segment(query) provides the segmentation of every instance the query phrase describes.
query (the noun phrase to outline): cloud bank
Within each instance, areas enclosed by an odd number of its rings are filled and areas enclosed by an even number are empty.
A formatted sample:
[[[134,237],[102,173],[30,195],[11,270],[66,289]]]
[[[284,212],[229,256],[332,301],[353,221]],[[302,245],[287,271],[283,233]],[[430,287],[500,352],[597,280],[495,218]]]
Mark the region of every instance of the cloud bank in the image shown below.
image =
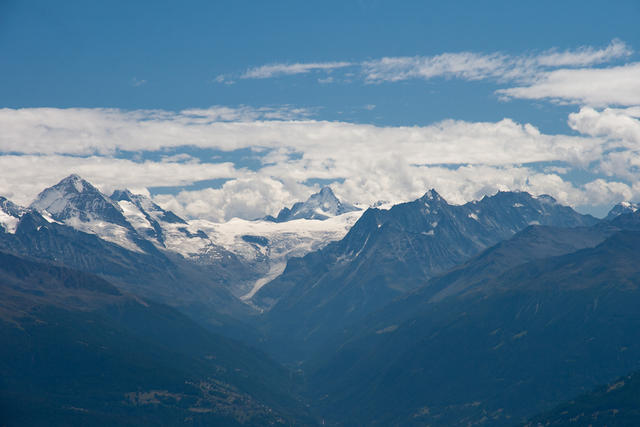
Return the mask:
[[[221,179],[226,182],[217,188],[194,189],[155,195],[156,201],[182,215],[222,221],[235,216],[253,218],[273,213],[317,189],[318,182],[330,182],[338,195],[352,202],[367,204],[380,200],[399,202],[419,196],[428,188],[437,188],[450,202],[461,203],[500,190],[525,190],[536,194],[547,193],[573,206],[611,203],[640,196],[640,110],[636,107],[621,109],[584,107],[569,116],[568,123],[577,135],[546,135],[531,124],[505,119],[495,122],[472,122],[448,120],[426,126],[387,126],[311,120],[308,111],[285,106],[281,109],[227,108],[223,107],[175,112],[157,110],[71,109],[0,109],[0,126],[4,131],[0,136],[0,193],[21,203],[28,203],[40,190],[72,172],[82,175],[106,191],[126,187],[141,191],[158,187],[185,186],[206,180]],[[240,149],[254,157],[255,165],[248,170],[239,159],[193,156],[193,148],[233,153]],[[586,182],[578,182],[570,177],[575,170],[590,176]]]

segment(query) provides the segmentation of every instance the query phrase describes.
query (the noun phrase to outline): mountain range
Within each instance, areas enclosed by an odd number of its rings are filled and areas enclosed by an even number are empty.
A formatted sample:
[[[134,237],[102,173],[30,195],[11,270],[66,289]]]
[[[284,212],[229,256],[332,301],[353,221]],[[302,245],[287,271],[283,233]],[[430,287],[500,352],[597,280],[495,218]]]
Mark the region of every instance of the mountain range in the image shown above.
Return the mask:
[[[326,340],[335,340],[348,324],[361,319],[403,293],[418,287],[431,277],[442,273],[532,224],[552,225],[574,227],[594,224],[598,221],[590,216],[585,216],[557,203],[550,196],[533,197],[526,193],[500,192],[493,196],[463,205],[450,205],[434,190],[430,190],[422,197],[412,202],[397,205],[388,210],[369,208],[342,240],[330,244],[318,251],[290,260],[283,274],[257,292],[253,300],[254,304],[269,310],[260,324],[275,352],[282,352],[283,357],[307,357],[318,350]]]
[[[471,424],[512,425],[539,411],[549,410],[553,405],[638,368],[640,361],[640,348],[636,344],[639,318],[636,308],[640,300],[640,273],[636,260],[640,250],[639,215],[629,214],[608,223],[585,228],[563,229],[534,226],[524,230],[509,240],[491,248],[443,276],[437,277],[349,328],[330,356],[316,362],[311,381],[316,398],[324,402],[327,411],[343,422],[419,425],[466,425]]]
[[[390,207],[361,210],[337,199],[329,187],[273,217],[254,221],[235,219],[222,223],[183,218],[157,205],[148,197],[120,189],[108,196],[75,174],[42,192],[28,208],[0,198],[0,395],[1,425],[316,425],[555,425],[602,415],[607,420],[633,419],[634,372],[640,371],[639,318],[636,308],[640,302],[640,212],[634,202],[619,203],[603,221],[577,212],[550,197],[503,191],[463,205],[451,205],[433,189],[418,199]]]

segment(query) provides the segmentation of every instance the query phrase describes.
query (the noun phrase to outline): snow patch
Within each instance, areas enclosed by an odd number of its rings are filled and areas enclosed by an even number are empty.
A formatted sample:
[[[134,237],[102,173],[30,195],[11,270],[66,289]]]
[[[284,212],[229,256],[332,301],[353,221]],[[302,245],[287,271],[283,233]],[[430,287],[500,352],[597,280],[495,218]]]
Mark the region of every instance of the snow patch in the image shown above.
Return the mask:
[[[78,193],[82,193],[84,190],[84,186],[81,180],[79,179],[75,179],[73,182],[74,187]]]
[[[145,253],[137,244],[133,242],[130,236],[130,230],[122,226],[95,219],[84,221],[77,217],[71,217],[65,221],[65,224],[85,233],[94,234],[102,239],[110,242],[132,251],[140,253]]]
[[[0,226],[2,226],[7,233],[15,234],[19,220],[19,218],[13,216],[8,214],[0,209]]]

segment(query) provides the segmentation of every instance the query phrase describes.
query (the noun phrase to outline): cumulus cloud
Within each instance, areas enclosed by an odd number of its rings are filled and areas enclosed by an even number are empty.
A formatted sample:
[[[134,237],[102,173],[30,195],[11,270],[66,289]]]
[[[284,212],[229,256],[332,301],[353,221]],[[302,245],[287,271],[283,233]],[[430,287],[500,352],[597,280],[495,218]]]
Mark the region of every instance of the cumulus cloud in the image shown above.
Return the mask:
[[[156,195],[157,202],[186,216],[222,220],[234,217],[253,218],[275,213],[284,206],[305,198],[318,187],[307,184],[321,180],[331,183],[337,194],[352,202],[370,204],[378,200],[397,202],[414,198],[433,186],[453,203],[462,203],[499,190],[524,190],[535,194],[548,193],[562,202],[576,206],[597,203],[611,203],[638,196],[640,188],[632,183],[640,181],[640,143],[637,108],[597,110],[588,106],[569,116],[568,124],[581,135],[552,135],[543,133],[531,124],[505,119],[495,122],[472,122],[447,120],[426,126],[387,126],[311,120],[305,117],[308,112],[290,107],[265,109],[211,107],[174,112],[155,110],[130,111],[99,109],[0,109],[0,171],[0,194],[27,204],[39,191],[72,172],[80,174],[108,192],[116,188],[182,187],[200,181],[223,178],[227,181],[220,187]],[[249,148],[259,161],[251,171],[193,154],[193,147],[227,151]],[[588,185],[576,185],[569,177],[571,171],[581,169],[597,175]],[[121,157],[122,152],[138,154],[137,162]]]
[[[187,110],[177,113],[162,111],[127,111],[107,109],[0,109],[0,152],[31,154],[111,155],[119,151],[152,151],[189,146],[227,151],[249,148],[296,151],[301,152],[306,168],[320,174],[330,173],[335,167],[328,167],[328,158],[337,165],[350,164],[353,158],[386,158],[390,148],[417,164],[466,163],[502,164],[562,160],[577,163],[589,162],[599,156],[599,141],[595,138],[541,134],[532,124],[519,124],[507,118],[498,122],[471,122],[447,120],[428,126],[399,127],[309,120],[289,120],[300,113],[296,110],[247,112],[215,107],[207,110]],[[286,120],[250,120],[254,117],[286,117]]]
[[[305,63],[300,63],[284,64],[282,63],[270,64],[248,69],[240,78],[247,79],[263,79],[276,77],[286,75],[304,74],[318,70],[329,71],[350,66],[353,63],[341,61],[343,62],[327,62]]]
[[[163,194],[155,197],[156,202],[186,217],[209,219],[216,221],[224,221],[236,217],[251,219],[261,218],[267,214],[275,213],[294,200],[298,200],[308,197],[310,189],[302,184],[286,180],[282,181],[261,173],[248,173],[244,176],[227,182],[219,189],[210,188],[190,191],[182,191],[176,195]]]
[[[0,155],[0,164],[0,194],[18,203],[25,205],[30,203],[41,190],[56,183],[69,174],[76,173],[94,184],[107,193],[119,188],[128,188],[145,193],[147,188],[159,186],[175,186],[188,185],[198,181],[223,178],[235,178],[241,176],[244,171],[236,169],[232,163],[202,164],[152,161],[136,162],[129,160],[97,156],[85,157],[78,157],[55,155],[38,156],[34,155]]]
[[[640,107],[635,107],[623,109],[607,108],[600,111],[589,107],[583,107],[578,112],[569,114],[568,124],[571,128],[583,134],[594,136],[599,136],[626,142],[631,146],[640,147]]]

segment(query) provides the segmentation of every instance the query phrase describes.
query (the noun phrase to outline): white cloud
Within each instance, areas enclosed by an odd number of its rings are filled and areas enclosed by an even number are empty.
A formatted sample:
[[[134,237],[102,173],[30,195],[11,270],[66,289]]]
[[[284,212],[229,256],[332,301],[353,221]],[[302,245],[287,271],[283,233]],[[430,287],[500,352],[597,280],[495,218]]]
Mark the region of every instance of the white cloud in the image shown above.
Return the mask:
[[[129,160],[95,156],[87,157],[77,157],[54,155],[43,156],[25,155],[1,155],[0,160],[0,168],[3,172],[0,176],[0,194],[20,204],[29,204],[40,191],[72,173],[76,173],[93,183],[107,193],[119,188],[128,188],[138,191],[151,187],[188,185],[197,181],[222,178],[236,178],[243,174],[243,170],[238,170],[230,163],[204,164],[147,161],[140,163]]]
[[[575,205],[619,201],[620,197],[639,194],[640,186],[630,184],[640,180],[638,108],[597,110],[585,107],[569,117],[569,125],[582,136],[544,134],[531,124],[505,119],[495,122],[471,122],[447,120],[427,126],[381,126],[291,118],[307,114],[292,107],[268,109],[214,107],[206,110],[162,111],[129,111],[98,109],[0,109],[0,150],[6,154],[0,156],[0,194],[27,204],[39,191],[72,172],[80,174],[107,191],[123,187],[142,189],[154,186],[185,186],[198,181],[222,178],[229,179],[221,188],[182,192],[178,195],[157,195],[156,200],[181,214],[222,220],[237,216],[252,218],[274,213],[284,206],[308,196],[314,189],[303,183],[316,179],[329,180],[337,192],[350,201],[368,204],[381,199],[396,202],[412,199],[433,186],[451,202],[460,203],[500,190],[525,190],[535,194],[548,193],[564,203]],[[249,148],[262,163],[253,171],[238,169],[231,163],[206,163],[213,160],[193,156],[193,146],[224,151]],[[601,180],[582,186],[573,185],[569,177],[571,170],[584,168]],[[139,153],[139,161],[117,158],[119,151]],[[143,151],[155,151],[153,162],[143,156]],[[286,119],[265,120],[270,115]],[[553,167],[545,168],[545,162],[553,162]]]
[[[155,197],[155,201],[181,215],[188,217],[208,219],[216,221],[222,221],[237,217],[248,219],[254,219],[275,213],[293,201],[305,198],[309,195],[310,189],[298,183],[282,181],[262,174],[248,173],[241,178],[226,182],[220,189],[209,188],[201,190],[183,191],[176,195],[159,195]]]
[[[554,68],[586,66],[604,63],[631,55],[632,51],[625,43],[619,40],[613,40],[607,47],[602,49],[586,46],[573,50],[559,51],[555,49],[535,54],[519,55],[515,56],[497,52],[488,54],[470,52],[448,53],[432,56],[398,57],[388,57],[362,63],[362,71],[367,82],[398,81],[413,79],[430,79],[438,77],[453,78],[468,80],[495,79],[501,81],[529,81],[547,70]]]
[[[187,110],[177,113],[162,111],[130,111],[95,109],[0,109],[0,151],[7,153],[90,155],[94,154],[111,155],[119,150],[132,151],[148,150],[153,151],[178,147],[190,146],[228,151],[245,148],[282,149],[303,153],[303,160],[308,168],[323,173],[331,171],[326,162],[328,158],[338,165],[349,164],[352,159],[386,158],[391,146],[394,151],[417,164],[466,163],[505,164],[560,160],[576,163],[590,162],[600,155],[598,139],[558,135],[543,135],[531,124],[519,124],[509,119],[493,122],[469,122],[448,120],[427,126],[396,127],[308,120],[250,120],[255,117],[284,117],[300,115],[305,112],[294,109],[267,111],[239,110],[217,107],[206,110]]]
[[[371,82],[389,81],[393,82],[415,78],[428,79],[439,77],[454,77],[469,80],[480,80],[503,72],[508,58],[499,54],[486,55],[468,52],[448,53],[430,57],[388,57],[363,63],[362,68],[366,81]]]
[[[510,83],[518,86],[501,89],[496,92],[505,100],[513,98],[534,99],[548,99],[556,102],[571,103],[602,107],[610,105],[630,106],[640,104],[640,64],[634,63],[616,67],[596,68],[592,67],[629,57],[634,51],[624,42],[615,38],[604,48],[585,46],[564,51],[552,49],[536,53],[513,55],[500,52],[487,53],[471,52],[448,52],[433,56],[387,57],[356,63],[342,62],[274,64],[251,68],[240,78],[265,78],[304,73],[320,70],[329,72],[344,67],[359,67],[361,75],[367,83],[395,82],[413,79],[453,78],[467,80],[492,80],[503,84]],[[335,81],[335,75],[317,79],[321,84]]]
[[[553,67],[582,66],[605,63],[612,60],[629,56],[633,53],[632,49],[625,43],[615,38],[605,49],[599,49],[589,46],[584,46],[573,51],[569,50],[562,52],[555,50],[545,52],[535,57],[537,64],[541,66]]]
[[[247,79],[263,79],[276,77],[286,75],[304,74],[318,70],[328,71],[340,68],[351,66],[353,64],[349,62],[325,62],[321,63],[314,63],[270,64],[248,69],[240,78]]]
[[[583,134],[603,138],[607,141],[603,155],[595,168],[599,172],[611,177],[617,177],[633,182],[640,181],[640,107],[635,107],[623,109],[607,108],[600,111],[585,106],[579,112],[570,114],[568,123],[571,128]]]
[[[568,123],[571,128],[585,135],[598,136],[621,141],[632,147],[640,148],[640,115],[640,107],[635,107],[623,109],[607,108],[600,111],[587,107],[583,107],[576,113],[570,113]]]
[[[436,77],[457,78],[468,80],[477,80],[491,78],[503,81],[530,79],[545,70],[562,67],[581,67],[605,63],[631,55],[633,51],[627,44],[620,40],[614,39],[605,48],[597,48],[590,46],[584,46],[571,50],[551,49],[543,52],[520,55],[511,55],[499,52],[489,53],[461,52],[448,52],[433,56],[387,57],[360,62],[343,62],[281,63],[269,64],[251,68],[238,77],[245,79],[264,79],[289,75],[303,74],[315,71],[331,72],[338,69],[358,67],[367,82],[393,82],[411,79],[431,79]],[[329,76],[317,79],[319,83],[329,83],[335,81],[334,77]],[[218,76],[215,81],[224,82],[228,76]]]
[[[631,106],[640,104],[640,62],[610,68],[570,69],[562,69],[543,73],[534,81],[529,84],[522,86],[498,90],[497,93],[507,98],[538,99],[548,99],[555,101],[600,107],[614,105]]]

